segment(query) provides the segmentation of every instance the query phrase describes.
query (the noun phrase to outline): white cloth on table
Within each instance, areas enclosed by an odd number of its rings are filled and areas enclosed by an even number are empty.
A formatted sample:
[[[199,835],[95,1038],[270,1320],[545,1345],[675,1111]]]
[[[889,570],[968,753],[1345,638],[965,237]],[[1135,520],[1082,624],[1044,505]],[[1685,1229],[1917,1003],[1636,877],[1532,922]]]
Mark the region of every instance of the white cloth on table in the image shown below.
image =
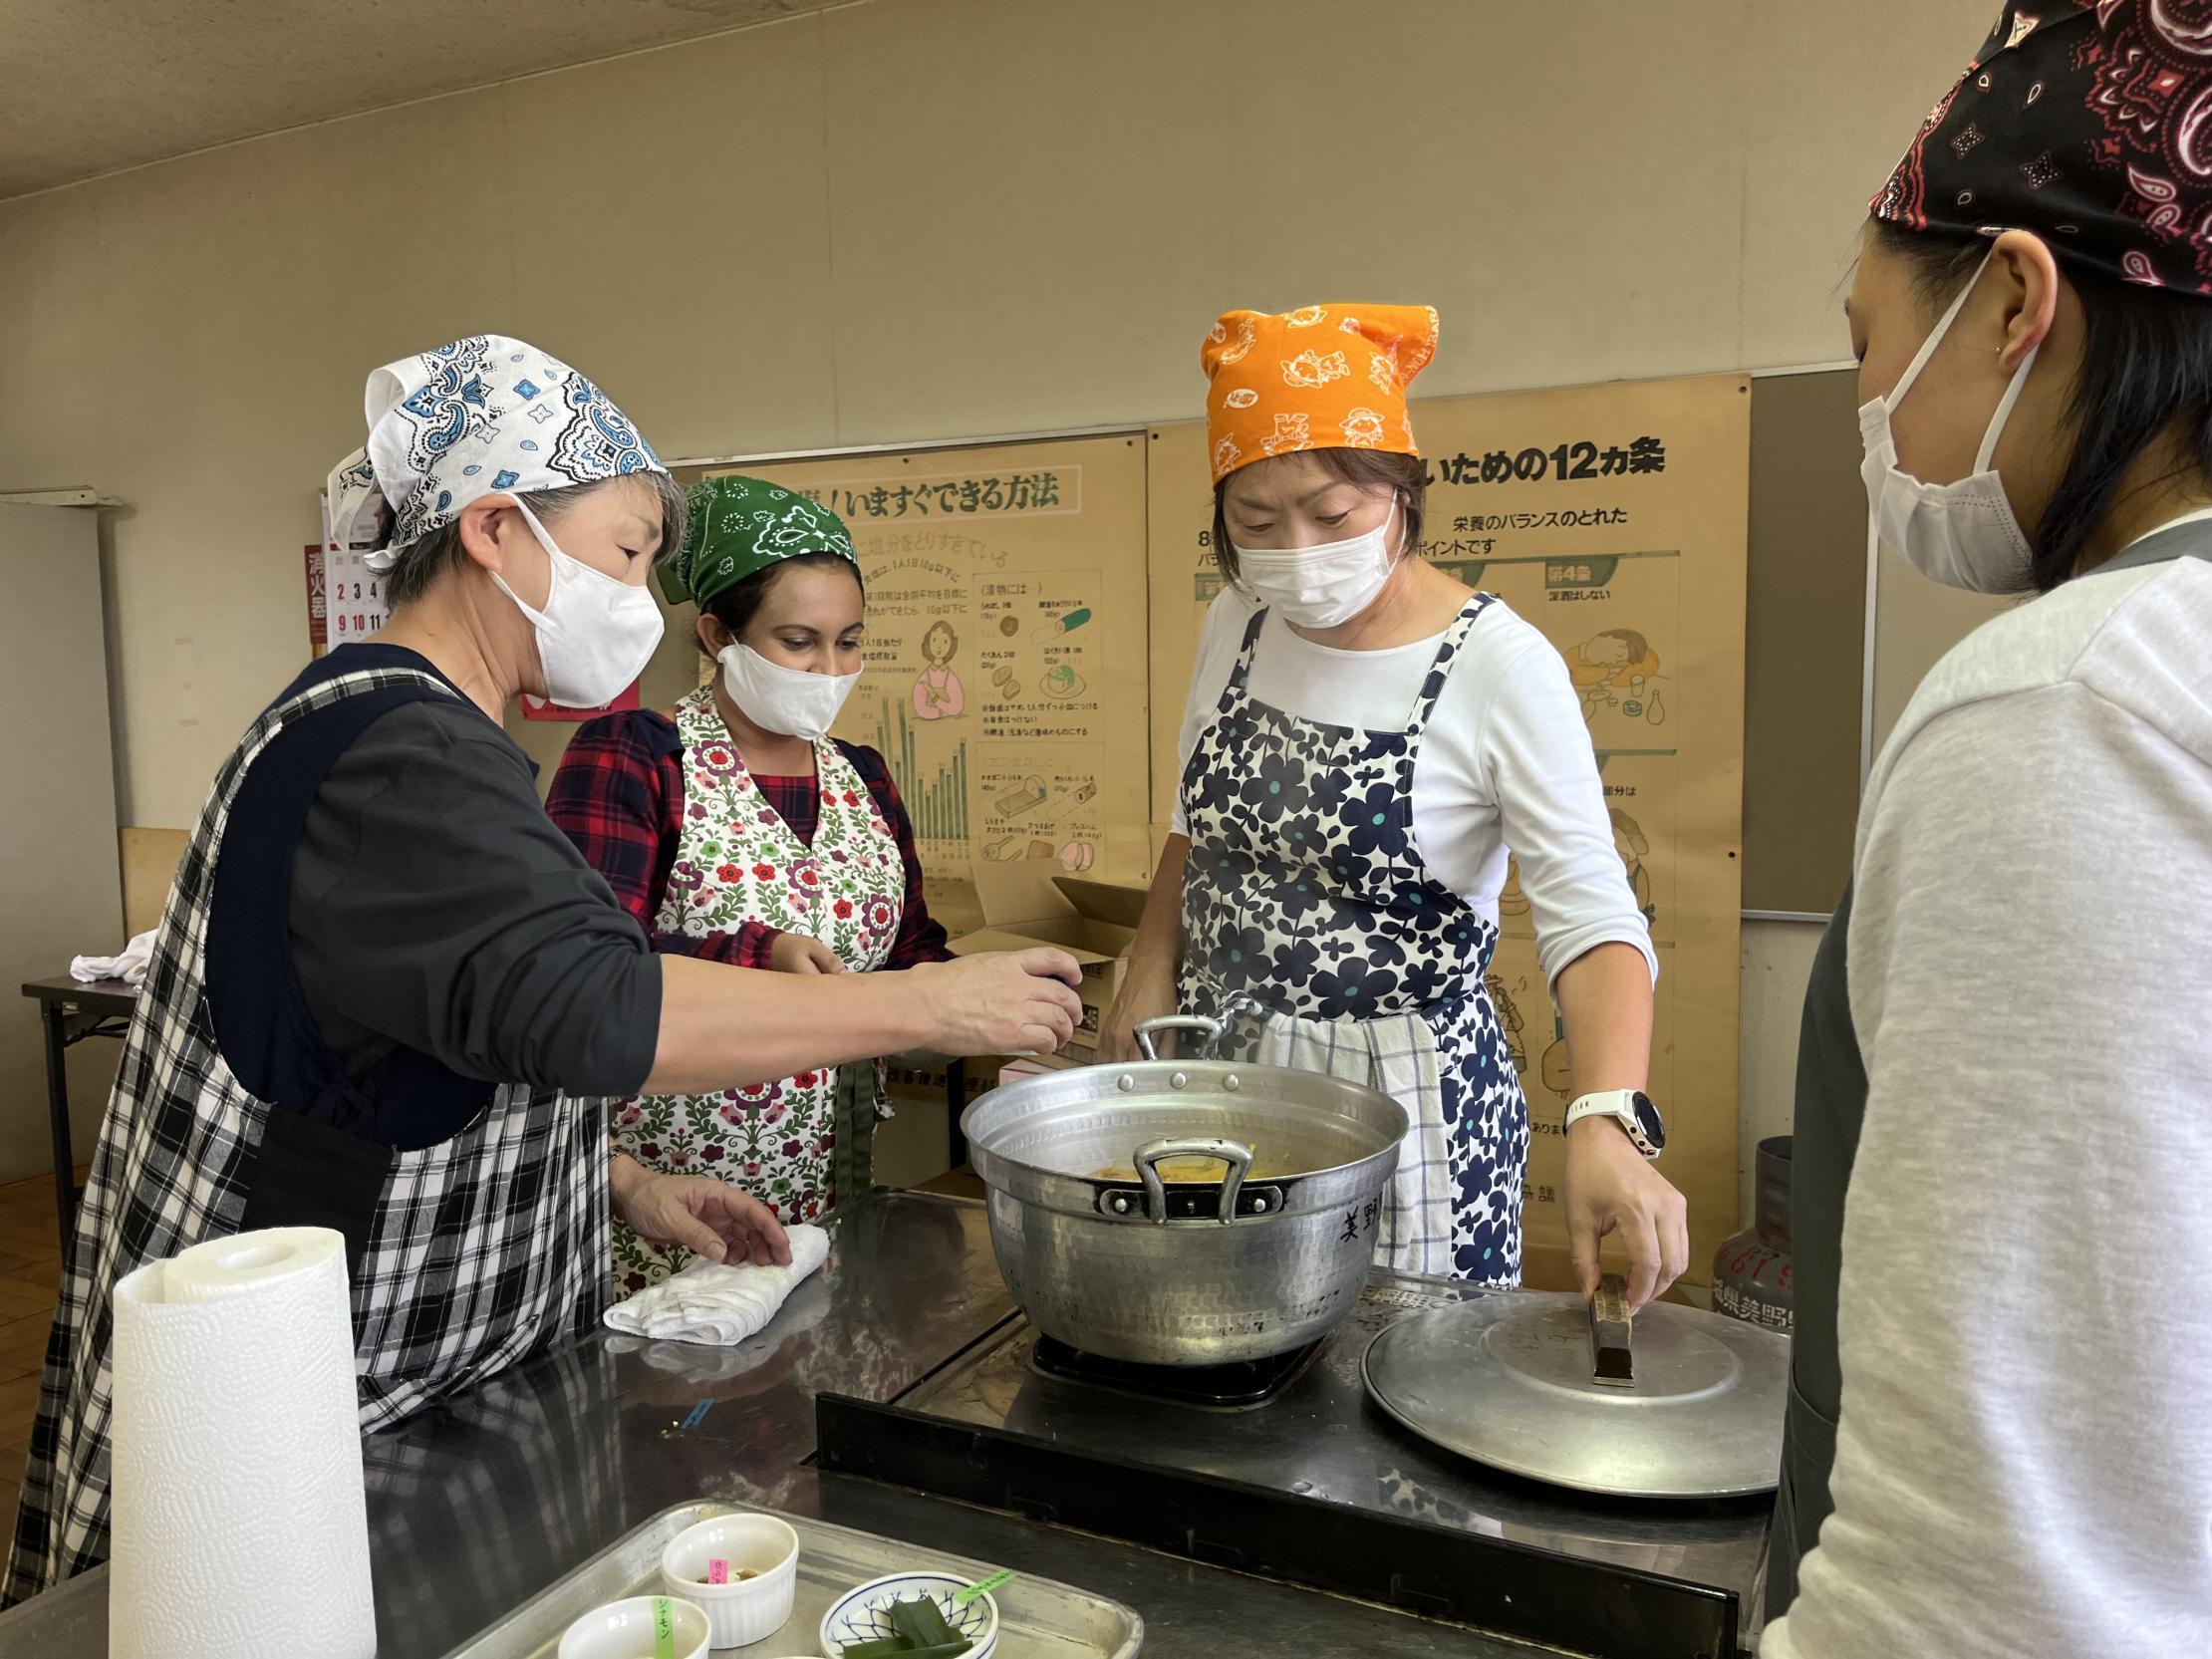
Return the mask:
[[[827,1261],[829,1237],[820,1227],[801,1224],[786,1230],[793,1260],[787,1265],[722,1264],[700,1256],[660,1284],[652,1285],[609,1307],[603,1316],[606,1326],[630,1335],[718,1346],[734,1346],[765,1328],[794,1289]]]
[[[131,938],[122,954],[112,957],[77,956],[70,964],[70,975],[79,982],[89,983],[105,979],[122,979],[135,986],[142,984],[148,968],[156,936],[152,930]]]
[[[608,1351],[619,1354],[636,1353],[644,1365],[658,1374],[686,1382],[704,1385],[726,1382],[753,1371],[786,1350],[789,1339],[817,1328],[826,1318],[834,1299],[825,1276],[818,1274],[801,1283],[771,1321],[773,1330],[728,1346],[703,1347],[696,1343],[618,1334],[608,1337]]]

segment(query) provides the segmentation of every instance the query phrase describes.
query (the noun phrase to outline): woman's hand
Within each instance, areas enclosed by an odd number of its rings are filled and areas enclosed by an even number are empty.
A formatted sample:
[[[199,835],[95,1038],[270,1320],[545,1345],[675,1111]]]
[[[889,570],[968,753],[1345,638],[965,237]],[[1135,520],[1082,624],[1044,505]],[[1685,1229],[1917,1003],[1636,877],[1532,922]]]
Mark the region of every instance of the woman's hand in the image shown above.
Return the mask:
[[[919,965],[895,976],[923,997],[929,1032],[927,1046],[952,1056],[1054,1053],[1067,1042],[1081,1018],[1082,1002],[1073,987],[1081,981],[1081,968],[1068,954],[1048,947],[1013,952],[984,953],[941,963]]]
[[[1103,1024],[1098,1052],[1100,1064],[1121,1064],[1145,1058],[1135,1036],[1135,1027],[1147,1020],[1176,1012],[1176,991],[1173,973],[1142,972],[1133,964]],[[1174,1033],[1163,1033],[1172,1045]]]
[[[610,1173],[616,1213],[647,1243],[663,1246],[678,1246],[715,1262],[788,1265],[792,1254],[783,1229],[762,1203],[712,1177],[655,1173],[622,1154],[615,1156]]]
[[[807,974],[826,974],[847,972],[846,965],[828,945],[810,936],[781,931],[770,945],[770,968],[776,971]]]
[[[1631,1313],[1658,1296],[1686,1270],[1689,1256],[1685,1199],[1642,1155],[1615,1120],[1596,1115],[1578,1121],[1567,1132],[1564,1202],[1572,1261],[1585,1297],[1594,1293],[1600,1281],[1599,1250],[1603,1239],[1618,1232],[1629,1257],[1627,1293]]]

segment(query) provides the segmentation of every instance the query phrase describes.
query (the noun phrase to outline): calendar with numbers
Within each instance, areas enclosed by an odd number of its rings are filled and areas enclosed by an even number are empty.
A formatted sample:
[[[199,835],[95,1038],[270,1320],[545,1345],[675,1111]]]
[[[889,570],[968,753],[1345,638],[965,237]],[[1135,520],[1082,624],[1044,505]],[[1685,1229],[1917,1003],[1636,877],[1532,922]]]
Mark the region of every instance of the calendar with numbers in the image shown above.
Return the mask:
[[[310,642],[313,654],[318,657],[334,647],[368,640],[381,631],[389,615],[384,574],[370,570],[364,557],[378,545],[374,538],[341,548],[332,537],[327,494],[322,501],[323,541],[307,549],[307,576]]]
[[[369,569],[363,557],[370,547],[341,548],[328,541],[306,545],[304,550],[311,654],[319,658],[337,646],[374,639],[390,616],[384,575]],[[608,704],[592,709],[574,708],[526,696],[521,699],[525,719],[581,722],[611,710],[635,708],[641,705],[640,684],[635,681]]]
[[[327,544],[324,553],[324,581],[327,646],[334,647],[373,638],[383,627],[389,614],[383,575],[367,568],[362,551]]]

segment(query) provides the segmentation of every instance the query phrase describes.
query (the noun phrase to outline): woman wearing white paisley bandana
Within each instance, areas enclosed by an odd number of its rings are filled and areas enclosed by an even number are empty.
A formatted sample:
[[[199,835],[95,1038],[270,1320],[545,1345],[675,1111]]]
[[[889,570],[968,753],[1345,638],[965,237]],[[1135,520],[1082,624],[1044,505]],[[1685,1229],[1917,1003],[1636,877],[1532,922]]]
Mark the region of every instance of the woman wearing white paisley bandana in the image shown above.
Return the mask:
[[[829,737],[829,728],[861,674],[866,599],[847,528],[828,508],[766,480],[723,475],[692,486],[684,544],[660,578],[671,600],[697,604],[696,640],[720,671],[670,708],[614,712],[584,726],[571,742],[548,795],[547,810],[664,952],[728,960],[763,929],[773,930],[775,965],[800,972],[895,970],[948,960],[945,930],[929,917],[911,828],[887,763],[877,751]],[[874,1064],[810,1065],[784,1078],[706,1094],[663,1090],[626,1097],[612,1107],[616,1147],[648,1169],[712,1176],[759,1201],[781,1222],[811,1222],[866,1186],[879,1095]],[[614,1233],[614,1293],[622,1298],[681,1269],[688,1253],[681,1242],[651,1241],[618,1220]]]
[[[476,336],[380,368],[368,382],[368,441],[329,481],[333,530],[389,573],[393,618],[377,642],[344,646],[307,668],[250,726],[218,776],[172,890],[98,1145],[55,1319],[5,1594],[11,1603],[106,1557],[112,1377],[107,1302],[122,1275],[205,1240],[271,1226],[326,1225],[346,1238],[364,1429],[377,1430],[595,1323],[605,1299],[610,1211],[643,1238],[725,1258],[788,1259],[780,1226],[759,1204],[714,1179],[663,1175],[610,1152],[601,1096],[723,1089],[921,1045],[959,1054],[1059,1046],[1079,1013],[1072,961],[1050,951],[925,967],[904,974],[799,977],[661,953],[539,806],[530,765],[499,723],[518,693],[601,703],[638,676],[662,632],[645,580],[684,530],[685,501],[637,430],[589,380],[520,340]],[[775,936],[756,928],[737,962],[768,967]]]

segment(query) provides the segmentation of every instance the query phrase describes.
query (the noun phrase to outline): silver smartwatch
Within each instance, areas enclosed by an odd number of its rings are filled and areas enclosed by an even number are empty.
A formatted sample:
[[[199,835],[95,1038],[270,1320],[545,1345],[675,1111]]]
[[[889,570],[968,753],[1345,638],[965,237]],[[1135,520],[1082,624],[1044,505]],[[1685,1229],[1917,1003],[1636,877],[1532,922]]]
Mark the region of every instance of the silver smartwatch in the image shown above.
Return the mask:
[[[1665,1145],[1664,1123],[1655,1105],[1648,1096],[1639,1091],[1623,1089],[1582,1095],[1567,1108],[1562,1129],[1570,1130],[1582,1118],[1605,1115],[1616,1120],[1643,1156],[1649,1159],[1659,1156]]]

